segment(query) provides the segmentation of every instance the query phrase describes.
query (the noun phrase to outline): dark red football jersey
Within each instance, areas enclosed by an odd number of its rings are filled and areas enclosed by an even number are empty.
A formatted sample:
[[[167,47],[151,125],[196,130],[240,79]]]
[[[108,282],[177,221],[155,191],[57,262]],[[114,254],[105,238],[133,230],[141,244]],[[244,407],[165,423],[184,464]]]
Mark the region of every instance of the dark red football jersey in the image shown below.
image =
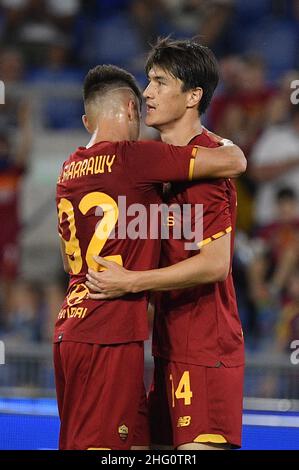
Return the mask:
[[[104,344],[123,343],[132,341],[143,340],[148,337],[147,314],[147,293],[130,294],[120,299],[105,301],[96,301],[87,298],[88,290],[85,284],[88,267],[98,269],[92,255],[98,254],[119,263],[131,270],[145,270],[157,267],[160,255],[160,242],[154,220],[149,221],[151,206],[161,204],[161,182],[170,180],[175,181],[188,179],[194,155],[194,146],[178,147],[168,146],[159,142],[101,142],[89,148],[81,147],[64,163],[57,185],[57,206],[60,234],[64,242],[65,250],[71,270],[69,287],[55,326],[54,341],[68,340]]]
[[[244,358],[243,336],[237,308],[236,297],[230,268],[230,273],[226,281],[209,284],[203,284],[193,288],[177,290],[160,293],[157,297],[153,339],[153,354],[174,361],[209,366],[214,366],[220,362],[227,366],[235,366],[243,364]],[[192,204],[191,221],[193,231],[195,224],[195,215],[194,210],[195,204],[203,204],[203,233],[199,247],[204,245],[225,234],[231,232],[231,254],[233,252],[236,212],[236,191],[234,185],[230,179],[211,179],[198,182],[172,183],[168,204]],[[176,239],[170,236],[169,240],[162,240],[161,267],[172,265],[197,254],[196,250],[186,250],[186,238]],[[208,147],[216,146],[204,132],[191,141],[192,144]]]

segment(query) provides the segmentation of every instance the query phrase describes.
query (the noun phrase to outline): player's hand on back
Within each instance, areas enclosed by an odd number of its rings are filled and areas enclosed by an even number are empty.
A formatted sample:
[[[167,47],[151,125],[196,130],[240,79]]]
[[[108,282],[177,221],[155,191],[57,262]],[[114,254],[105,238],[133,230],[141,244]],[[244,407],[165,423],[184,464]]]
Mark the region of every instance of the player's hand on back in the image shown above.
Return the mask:
[[[228,139],[226,139],[209,130],[203,126],[203,127],[212,141],[222,146],[225,145],[234,145],[232,141]]]
[[[88,271],[86,285],[90,289],[89,298],[95,300],[106,300],[120,297],[131,291],[132,287],[134,272],[128,270],[113,261],[109,261],[99,256],[94,256],[95,261],[100,265],[103,270],[99,272],[89,269]]]

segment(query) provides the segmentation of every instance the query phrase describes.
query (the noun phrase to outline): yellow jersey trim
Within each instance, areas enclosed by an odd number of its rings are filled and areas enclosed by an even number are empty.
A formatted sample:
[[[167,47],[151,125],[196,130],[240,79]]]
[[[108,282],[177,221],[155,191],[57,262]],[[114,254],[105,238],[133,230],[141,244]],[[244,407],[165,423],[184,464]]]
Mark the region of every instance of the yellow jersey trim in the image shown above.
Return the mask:
[[[223,443],[227,443],[227,441],[224,436],[223,436],[219,434],[200,434],[195,438],[193,442],[202,443],[206,443],[208,442],[220,444]]]
[[[191,157],[189,165],[189,180],[192,180],[194,175],[194,171],[195,159],[197,155],[198,151],[198,146],[194,146],[191,153]]]
[[[206,239],[202,241],[197,244],[198,248],[202,248],[202,247],[219,238],[231,232],[232,231],[232,227],[230,226],[224,230],[217,233]]]
[[[190,159],[189,168],[189,175],[188,177],[190,181],[193,179],[194,170],[195,160],[193,157]]]
[[[198,151],[199,146],[194,146],[192,150],[192,158],[196,158]]]

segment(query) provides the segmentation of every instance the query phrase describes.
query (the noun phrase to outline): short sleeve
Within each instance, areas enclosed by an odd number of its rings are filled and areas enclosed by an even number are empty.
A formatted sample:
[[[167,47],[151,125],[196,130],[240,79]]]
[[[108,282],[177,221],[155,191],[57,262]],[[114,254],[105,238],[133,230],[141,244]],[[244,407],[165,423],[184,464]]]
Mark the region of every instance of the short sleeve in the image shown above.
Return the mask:
[[[154,183],[172,181],[186,181],[192,179],[193,170],[197,147],[191,145],[180,147],[166,144],[161,142],[151,141],[143,141],[141,142],[125,142],[124,151],[124,162],[129,173],[133,176],[135,180],[145,183]]]
[[[200,194],[197,202],[202,202],[202,240],[197,243],[198,248],[202,248],[202,247],[226,234],[231,232],[235,222],[236,194],[235,188],[231,185],[229,181],[223,179],[219,180],[209,181],[209,183],[201,183],[197,186],[200,188]]]

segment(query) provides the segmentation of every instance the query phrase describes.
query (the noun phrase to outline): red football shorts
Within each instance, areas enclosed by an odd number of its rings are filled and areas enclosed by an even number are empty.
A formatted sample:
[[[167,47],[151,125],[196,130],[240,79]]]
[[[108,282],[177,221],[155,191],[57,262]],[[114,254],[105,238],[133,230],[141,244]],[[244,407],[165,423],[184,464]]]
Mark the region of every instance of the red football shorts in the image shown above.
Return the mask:
[[[116,345],[105,346],[97,344],[90,344],[64,341],[54,344],[54,365],[58,406],[61,423],[59,442],[59,448],[79,450],[90,449],[101,449],[128,450],[133,445],[148,445],[149,441],[146,395],[143,382],[144,359],[143,342],[138,342]]]
[[[171,445],[177,447],[183,444],[195,442],[206,443],[229,444],[235,447],[241,447],[243,390],[244,366],[226,368],[222,365],[218,367],[207,367],[167,361],[159,358],[155,358],[155,367],[153,384],[149,396],[149,414],[152,444],[163,445]]]

